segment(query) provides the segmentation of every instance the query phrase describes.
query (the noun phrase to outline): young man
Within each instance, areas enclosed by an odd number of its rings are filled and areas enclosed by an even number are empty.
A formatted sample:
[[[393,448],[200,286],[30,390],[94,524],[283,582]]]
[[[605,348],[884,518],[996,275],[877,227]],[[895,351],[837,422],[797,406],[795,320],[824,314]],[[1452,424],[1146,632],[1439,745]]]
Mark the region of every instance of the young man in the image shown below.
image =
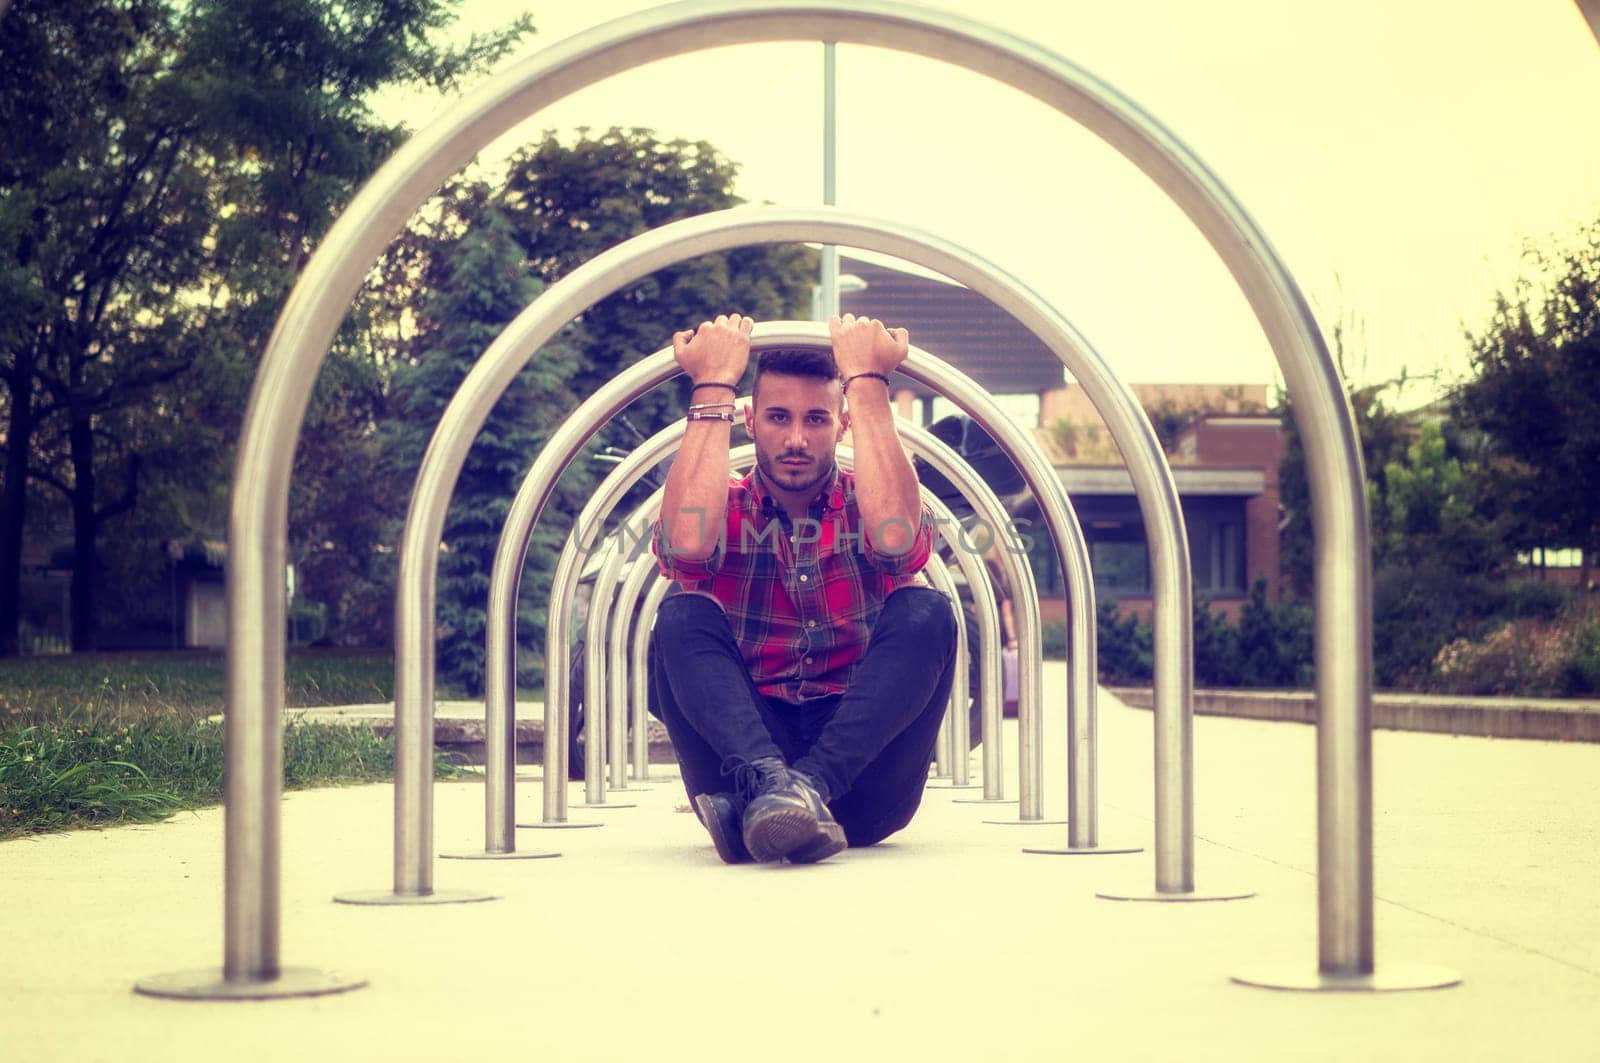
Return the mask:
[[[815,351],[775,351],[762,355],[744,425],[755,444],[757,468],[731,483],[729,456],[736,390],[748,363],[752,319],[727,314],[674,337],[675,358],[694,383],[686,435],[667,481],[653,545],[664,575],[679,582],[684,593],[665,599],[657,616],[652,645],[659,708],[674,743],[687,791],[722,860],[816,862],[851,846],[872,845],[907,825],[917,810],[952,681],[955,632],[951,602],[915,575],[929,557],[934,529],[909,460],[900,445],[888,396],[888,375],[907,357],[907,332],[851,315],[829,321],[834,357]],[[833,457],[846,427],[853,427],[854,476],[839,472]]]

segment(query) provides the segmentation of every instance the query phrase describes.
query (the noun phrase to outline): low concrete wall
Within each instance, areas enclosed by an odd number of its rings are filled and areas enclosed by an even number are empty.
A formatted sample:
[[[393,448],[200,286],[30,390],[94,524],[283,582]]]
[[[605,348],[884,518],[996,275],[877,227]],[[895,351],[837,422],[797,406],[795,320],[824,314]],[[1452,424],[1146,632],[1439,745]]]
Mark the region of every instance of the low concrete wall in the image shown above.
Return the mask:
[[[483,765],[485,756],[485,730],[484,707],[480,702],[439,702],[435,711],[434,742],[437,750],[451,754],[459,763]],[[378,735],[387,736],[394,732],[394,711],[392,703],[288,710],[287,714],[311,721],[370,726]],[[539,765],[543,763],[544,735],[543,706],[537,702],[519,702],[515,708],[516,764]],[[675,764],[675,753],[665,728],[658,720],[650,719],[648,723],[649,758],[652,763]]]
[[[1374,695],[1373,722],[1377,728],[1518,739],[1600,742],[1600,701],[1582,700],[1465,697],[1380,692]],[[1317,706],[1310,690],[1196,690],[1194,707],[1197,714],[1309,723],[1317,723]],[[1154,704],[1151,688],[1107,688],[1129,706],[1148,709]]]

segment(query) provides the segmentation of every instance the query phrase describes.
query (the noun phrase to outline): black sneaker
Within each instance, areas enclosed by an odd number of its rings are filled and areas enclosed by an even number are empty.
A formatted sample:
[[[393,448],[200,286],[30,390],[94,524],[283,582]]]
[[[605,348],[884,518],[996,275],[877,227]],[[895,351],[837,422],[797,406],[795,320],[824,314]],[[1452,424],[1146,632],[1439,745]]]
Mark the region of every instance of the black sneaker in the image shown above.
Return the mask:
[[[750,857],[761,862],[772,862],[784,859],[799,863],[820,861],[844,849],[847,843],[842,829],[833,818],[811,778],[804,773],[789,768],[778,758],[764,758],[750,763],[756,774],[754,794],[745,810],[743,820],[743,840]]]
[[[725,863],[734,864],[749,862],[753,859],[744,843],[742,833],[742,814],[746,803],[742,796],[731,793],[703,794],[694,797],[696,813],[708,831],[719,856]]]

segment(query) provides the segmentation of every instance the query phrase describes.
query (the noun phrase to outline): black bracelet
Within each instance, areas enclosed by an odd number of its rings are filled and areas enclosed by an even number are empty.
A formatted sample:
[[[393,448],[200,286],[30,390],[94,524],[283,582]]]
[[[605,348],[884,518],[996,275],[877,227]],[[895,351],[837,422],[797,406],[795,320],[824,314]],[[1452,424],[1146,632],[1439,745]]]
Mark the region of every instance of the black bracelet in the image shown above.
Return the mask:
[[[883,382],[887,388],[889,384],[889,378],[886,374],[875,372],[861,372],[853,375],[844,380],[842,390],[846,391],[851,383],[856,380],[864,377],[877,379]]]
[[[695,384],[691,387],[691,392],[706,387],[711,387],[724,388],[737,394],[738,389],[736,384],[731,384],[713,381],[709,381]]]

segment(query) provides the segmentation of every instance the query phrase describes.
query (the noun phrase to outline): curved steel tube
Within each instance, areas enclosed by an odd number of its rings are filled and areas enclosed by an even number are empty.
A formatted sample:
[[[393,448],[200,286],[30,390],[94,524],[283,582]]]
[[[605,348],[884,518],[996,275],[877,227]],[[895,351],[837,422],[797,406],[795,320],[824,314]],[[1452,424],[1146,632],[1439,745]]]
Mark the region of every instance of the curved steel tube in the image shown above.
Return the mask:
[[[1139,449],[1129,457],[1130,473],[1149,521],[1158,622],[1176,597],[1186,609],[1188,560],[1175,488],[1157,440],[1142,411],[1071,325],[1014,279],[962,249],[925,234],[820,209],[739,208],[675,222],[629,240],[597,256],[549,288],[496,337],[447,406],[423,460],[401,544],[396,618],[420,610],[432,616],[436,556],[451,487],[475,435],[516,372],[561,325],[606,294],[657,269],[699,254],[754,243],[815,239],[890,253],[936,268],[990,298],[1041,337],[1086,386],[1097,376],[1111,381],[1114,395],[1096,400],[1115,438],[1137,434]],[[968,382],[965,402],[950,388],[951,398],[981,413],[980,420],[1019,467],[1051,525],[1073,608],[1068,627],[1069,842],[1076,848],[1098,846],[1095,768],[1094,594],[1083,534],[1058,479],[1036,447],[1018,447],[1021,435],[975,385]],[[1193,889],[1162,878],[1164,855],[1192,880],[1192,831],[1174,828],[1192,822],[1191,754],[1187,743],[1162,742],[1174,707],[1157,701],[1157,794],[1179,802],[1174,810],[1157,804],[1157,887]],[[397,655],[396,698],[397,750],[418,742],[431,748],[432,623],[398,627]],[[431,794],[396,794],[396,852],[410,854],[403,883],[431,882]],[[561,471],[596,424],[619,410],[609,406],[624,393],[612,380],[583,406],[594,415],[571,418],[553,435],[536,466]],[[1023,821],[1042,820],[1040,721],[1023,719],[1019,767],[1019,809]],[[563,774],[546,773],[546,815],[565,820]],[[1190,627],[1175,625],[1184,637],[1157,649],[1157,666],[1167,675],[1176,651],[1188,661]],[[487,662],[487,694],[502,696],[511,676],[493,660]],[[565,748],[564,725],[547,721],[546,759]],[[515,588],[491,582],[490,611],[497,611]],[[404,780],[397,772],[397,784],[425,790],[428,777],[418,774]],[[802,335],[815,335],[819,326],[794,323]],[[1162,788],[1163,767],[1179,784]],[[547,674],[547,703],[557,695]],[[1174,572],[1186,574],[1180,586],[1172,586]]]
[[[1371,749],[1371,598],[1365,482],[1352,410],[1308,304],[1260,229],[1196,155],[1136,105],[1081,68],[1027,40],[944,13],[873,0],[752,4],[747,0],[706,0],[644,11],[594,29],[539,53],[482,84],[406,143],[363,187],[313,255],[289,297],[262,358],[240,436],[229,524],[224,978],[268,981],[279,971],[279,802],[281,783],[287,505],[294,444],[321,364],[348,305],[379,255],[423,201],[500,134],[566,95],[614,74],[666,57],[721,46],[795,38],[880,46],[949,62],[1016,87],[1079,122],[1124,154],[1186,212],[1234,276],[1262,326],[1282,370],[1305,438],[1315,534],[1319,842],[1319,965],[1324,972],[1359,974],[1373,971]],[[433,602],[397,604],[401,656],[429,644]],[[426,745],[412,733],[397,757],[397,795],[431,769]],[[402,857],[429,863],[431,835],[396,853],[397,886],[431,890],[431,871],[402,872]],[[432,659],[420,662],[413,702],[396,713],[416,716],[409,728],[430,724],[431,706],[415,695],[432,689]],[[430,809],[397,808],[397,815],[426,821]],[[1158,677],[1157,705],[1174,692]],[[1164,619],[1157,636],[1177,636]]]
[[[518,581],[534,528],[557,479],[579,449],[612,416],[642,394],[679,373],[671,351],[658,351],[611,378],[552,434],[512,500],[491,571],[485,668],[486,734],[508,737],[515,724],[515,600]],[[901,371],[945,392],[995,437],[1040,499],[1059,551],[1072,556],[1086,573],[1088,553],[1072,509],[1038,446],[1016,428],[971,379],[913,346]],[[1042,820],[1042,654],[1035,635],[1019,677],[1019,742],[1018,802],[1021,819]],[[546,745],[544,749],[544,822],[566,822],[566,724],[566,649],[546,648]],[[486,826],[489,852],[514,852],[514,767],[499,743],[490,743],[486,760]],[[751,342],[754,352],[776,346],[827,346],[827,329],[803,321],[758,324]],[[1082,656],[1088,643],[1082,636],[1069,641],[1069,657],[1078,675],[1093,676],[1093,657]],[[1094,779],[1085,780],[1088,796],[1079,806],[1091,809],[1087,845],[1093,845]],[[561,579],[573,562],[564,552],[556,567]],[[1034,586],[1029,572],[1025,583],[1019,577],[1013,586]],[[930,444],[931,456],[950,452]],[[1078,761],[1069,756],[1069,776]],[[552,610],[567,607],[552,600]]]
[[[960,725],[967,720],[966,683],[953,681],[948,695],[946,708],[934,750],[937,776],[950,778],[950,785],[965,785],[967,775],[966,766],[971,754],[963,737],[969,729]],[[970,665],[967,633],[961,617],[960,597],[955,583],[944,560],[936,553],[929,557],[924,572],[931,586],[950,600],[956,626],[956,640],[953,664],[953,677],[963,679]]]
[[[632,704],[632,718],[636,722],[632,749],[635,778],[641,780],[649,779],[648,710],[649,688],[649,653],[650,637],[656,612],[671,586],[671,581],[660,579],[645,594],[631,638],[631,668],[629,673]]]
[[[642,729],[648,725],[644,714],[645,701],[629,699],[634,677],[631,667],[631,633],[641,594],[647,585],[652,587],[661,582],[653,556],[646,554],[634,560],[617,594],[611,625],[603,632],[607,647],[607,719],[613,721],[610,766],[610,785],[612,789],[626,789],[628,784],[627,773],[629,757],[627,729],[633,727],[633,756],[636,780],[642,782],[647,771],[638,769],[648,764],[648,736]],[[629,713],[630,700],[635,707],[631,720]],[[642,760],[639,754],[641,743],[645,748]]]
[[[973,594],[983,654],[979,670],[984,800],[1003,800],[1003,678],[1001,664],[1002,641],[997,602],[986,565],[960,541],[961,527],[942,505],[935,515],[947,517],[958,534],[953,548]],[[1021,672],[1031,673],[1027,686],[1031,719],[1041,719],[1043,699],[1042,670],[1042,632],[1036,581],[1023,553],[1008,547],[998,551],[1000,568],[1012,586],[1019,648],[1019,717],[1022,694]],[[976,515],[999,535],[999,529],[1009,526],[1009,515],[993,491],[954,450],[927,429],[906,422],[900,430],[915,452],[960,489],[972,506]],[[966,753],[959,734],[955,749],[958,759]],[[964,672],[956,677],[964,695],[967,680]],[[963,777],[952,779],[956,785],[966,782]]]
[[[613,737],[606,696],[607,646],[603,637],[596,639],[594,635],[604,630],[615,596],[616,577],[627,545],[621,540],[611,538],[603,541],[600,548],[599,577],[592,588],[585,627],[585,692],[586,719],[594,724],[585,726],[585,801],[588,806],[606,803],[606,761]],[[565,726],[571,727],[571,712],[567,711]],[[567,549],[572,549],[573,537],[569,536]],[[605,517],[604,513],[601,517],[602,531]],[[551,611],[551,616],[563,615]],[[564,636],[561,645],[566,648]]]
[[[648,643],[633,630],[630,649],[630,627],[648,631],[649,621],[670,585],[664,580],[655,582],[641,609],[638,600],[645,585],[658,575],[658,567],[650,555],[638,557],[618,593],[606,637],[608,649],[608,718],[613,729],[610,763],[610,786],[618,789],[626,784],[626,760],[619,754],[618,718],[626,718],[631,693],[634,776],[641,780],[647,773],[648,760],[647,681]],[[981,710],[985,798],[1001,799],[1002,677],[997,653],[986,653],[979,663],[979,702]],[[989,487],[977,478],[959,455],[926,429],[904,422],[899,429],[920,448],[919,453],[966,493],[984,496],[973,504],[980,518],[998,528],[1006,520],[1005,511]],[[958,559],[973,594],[982,646],[1000,647],[998,609],[986,566],[970,564],[965,545],[957,543]],[[1011,556],[1008,572],[1020,594],[1033,598],[1033,615],[1037,617],[1037,592],[1030,569]],[[936,498],[930,500],[939,527],[959,527],[951,512]],[[615,579],[619,573],[602,571],[599,580]],[[969,735],[958,735],[957,748],[969,743]],[[621,553],[612,555],[620,569]],[[599,637],[591,624],[589,638]]]
[[[648,438],[608,473],[580,514],[552,575],[549,615],[556,619],[569,615],[584,554],[594,543],[609,514],[632,486],[678,446],[686,425],[679,421]],[[991,491],[954,452],[926,431],[903,421],[896,424],[916,455],[926,457],[971,495],[978,510],[998,521],[1005,512]],[[546,730],[565,735],[570,722],[566,692],[568,683],[566,623],[554,622],[547,625],[546,668]],[[553,817],[564,813],[566,741],[545,743],[545,822],[561,822]],[[489,664],[494,671],[514,674],[516,663],[498,661],[499,653],[515,653],[514,612],[492,605],[489,613],[490,645],[496,656]],[[614,547],[612,557],[637,550],[647,541],[648,521],[653,520],[661,498],[659,490],[625,520],[619,542],[634,544]],[[520,553],[499,554],[490,583],[503,589],[494,601],[515,601],[515,575],[520,572]],[[538,478],[530,472],[512,508],[519,518],[535,511],[520,502],[541,492]],[[957,556],[969,581],[982,585],[987,577],[978,558],[963,556]],[[531,538],[532,525],[511,524],[510,517],[502,535],[502,544]],[[990,594],[989,611],[981,616],[985,638],[998,639],[998,612]],[[754,447],[746,443],[730,451],[730,461],[737,469],[753,462]],[[598,762],[592,737],[586,752],[586,770],[592,775]],[[498,721],[511,706],[494,702],[487,707],[492,721]],[[485,765],[492,776],[510,775],[513,764]],[[838,451],[840,466],[848,468],[853,459],[848,446]],[[604,804],[604,786],[589,792],[590,804]],[[929,494],[930,505],[952,521],[942,503]],[[604,711],[591,702],[590,718],[602,721]],[[514,820],[514,809],[507,808],[492,818]],[[589,635],[594,644],[605,644],[605,639],[593,628]],[[752,344],[758,349],[772,343],[758,336]],[[487,789],[488,800],[496,800],[499,790]],[[998,653],[991,672],[998,677]],[[1030,613],[1037,617],[1037,598]],[[599,578],[606,580],[605,565]]]
[[[523,481],[507,515],[491,575],[488,617],[511,615],[525,556],[541,511],[562,471],[600,426],[642,394],[679,372],[669,349],[648,356],[605,383],[555,431]],[[902,371],[947,393],[956,405],[972,414],[1017,464],[1041,503],[1066,572],[1087,571],[1087,550],[1077,521],[1055,475],[1032,439],[1021,433],[970,379],[914,347]],[[1040,718],[1042,654],[1025,656],[1019,679],[1020,754],[1018,795],[1020,819],[1042,819]],[[565,751],[567,746],[565,702],[566,669],[562,655],[546,659],[544,822],[566,822]],[[486,635],[486,733],[492,738],[503,734],[510,750],[515,686],[515,632],[491,622]],[[486,767],[488,851],[514,851],[514,771],[508,758],[492,756],[500,743],[490,742]],[[808,323],[761,323],[756,328],[752,348],[828,343],[824,327]],[[1093,676],[1092,642],[1081,638],[1069,642],[1069,658],[1074,674]],[[586,266],[548,291],[507,329],[553,328],[548,321],[529,323],[556,290],[591,267]],[[1083,772],[1071,786],[1087,785],[1089,795],[1078,804],[1091,810],[1079,825],[1087,844],[1093,846],[1093,772]],[[502,348],[503,333],[483,359],[500,349],[503,357],[515,354]],[[615,257],[627,249],[627,244],[605,255]],[[560,615],[552,599],[551,615]]]

